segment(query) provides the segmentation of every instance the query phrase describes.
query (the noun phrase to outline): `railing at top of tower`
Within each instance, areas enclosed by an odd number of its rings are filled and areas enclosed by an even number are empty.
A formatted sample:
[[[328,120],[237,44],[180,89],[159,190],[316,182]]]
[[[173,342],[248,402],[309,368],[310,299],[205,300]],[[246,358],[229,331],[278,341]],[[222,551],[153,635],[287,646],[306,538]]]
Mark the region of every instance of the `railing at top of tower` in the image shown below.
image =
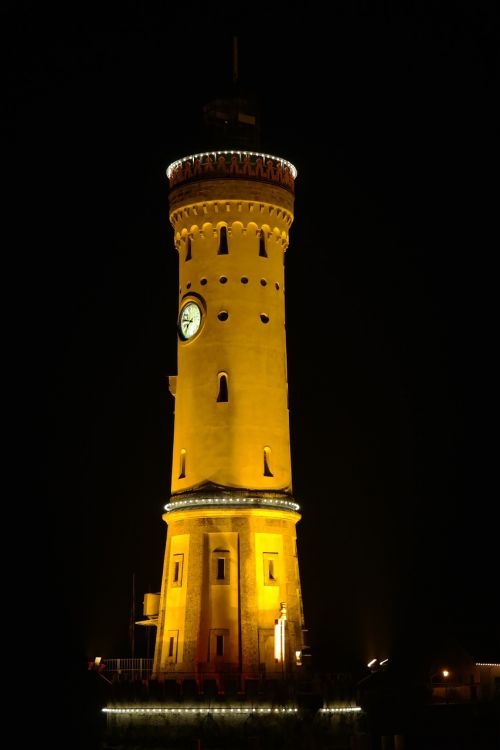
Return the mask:
[[[166,172],[171,188],[189,181],[229,177],[230,178],[241,178],[274,183],[294,193],[294,182],[297,176],[297,171],[293,164],[281,158],[267,154],[248,151],[233,150],[231,151],[221,151],[205,152],[187,156],[170,164]]]

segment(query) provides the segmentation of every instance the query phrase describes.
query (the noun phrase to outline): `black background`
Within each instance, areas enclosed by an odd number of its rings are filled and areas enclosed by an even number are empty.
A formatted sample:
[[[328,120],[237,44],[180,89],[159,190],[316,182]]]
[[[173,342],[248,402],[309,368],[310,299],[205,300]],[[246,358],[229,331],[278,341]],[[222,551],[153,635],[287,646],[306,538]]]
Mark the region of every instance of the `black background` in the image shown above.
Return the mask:
[[[12,315],[21,364],[19,376],[22,433],[30,435],[18,484],[23,490],[34,475],[39,488],[22,501],[21,546],[34,529],[36,556],[35,576],[26,576],[20,561],[9,566],[12,585],[28,589],[34,621],[45,623],[45,646],[65,674],[90,657],[128,655],[132,578],[135,574],[137,618],[144,592],[160,590],[165,537],[162,509],[169,496],[173,408],[166,377],[176,372],[177,259],[168,218],[167,164],[198,149],[201,105],[230,86],[232,35],[239,36],[240,83],[259,96],[264,150],[285,157],[297,166],[295,217],[286,262],[287,337],[294,493],[303,510],[298,543],[305,616],[317,668],[356,669],[372,657],[398,659],[423,652],[436,635],[449,634],[484,647],[497,633],[498,564],[496,398],[496,271],[498,199],[496,155],[497,44],[494,14],[489,6],[457,3],[449,13],[438,3],[366,11],[361,4],[339,4],[331,12],[295,4],[235,11],[191,5],[146,11],[127,3],[115,31],[88,31],[85,18],[5,11],[12,34],[7,48],[8,150],[15,164],[9,193],[19,211],[12,250],[19,287]],[[142,631],[135,636],[137,653],[147,650]]]

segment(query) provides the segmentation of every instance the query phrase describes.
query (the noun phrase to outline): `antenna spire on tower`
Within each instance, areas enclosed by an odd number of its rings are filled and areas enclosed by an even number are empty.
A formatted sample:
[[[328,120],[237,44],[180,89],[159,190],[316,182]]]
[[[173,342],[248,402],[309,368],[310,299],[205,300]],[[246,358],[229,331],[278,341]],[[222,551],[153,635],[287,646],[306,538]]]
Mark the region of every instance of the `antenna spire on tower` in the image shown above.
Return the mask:
[[[233,56],[232,54],[233,71],[232,76],[233,84],[236,84],[238,80],[238,37],[233,35]]]

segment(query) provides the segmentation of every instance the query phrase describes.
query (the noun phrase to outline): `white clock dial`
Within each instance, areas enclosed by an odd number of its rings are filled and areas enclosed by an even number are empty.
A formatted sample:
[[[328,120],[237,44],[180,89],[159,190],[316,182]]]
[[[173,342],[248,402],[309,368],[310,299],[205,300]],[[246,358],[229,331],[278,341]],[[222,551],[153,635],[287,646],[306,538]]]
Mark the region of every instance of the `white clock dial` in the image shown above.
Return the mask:
[[[201,309],[195,302],[189,301],[181,310],[179,320],[179,332],[182,339],[187,340],[193,337],[199,330],[201,323]]]

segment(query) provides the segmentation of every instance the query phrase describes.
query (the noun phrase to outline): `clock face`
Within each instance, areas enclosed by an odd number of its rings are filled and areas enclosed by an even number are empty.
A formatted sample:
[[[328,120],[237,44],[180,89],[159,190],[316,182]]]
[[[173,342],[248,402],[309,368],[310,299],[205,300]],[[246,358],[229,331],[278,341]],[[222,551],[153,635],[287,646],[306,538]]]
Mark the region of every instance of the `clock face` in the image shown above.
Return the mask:
[[[180,313],[178,326],[179,330],[179,334],[182,340],[188,340],[194,336],[200,329],[202,313],[200,308],[194,301],[188,301],[182,308]]]

